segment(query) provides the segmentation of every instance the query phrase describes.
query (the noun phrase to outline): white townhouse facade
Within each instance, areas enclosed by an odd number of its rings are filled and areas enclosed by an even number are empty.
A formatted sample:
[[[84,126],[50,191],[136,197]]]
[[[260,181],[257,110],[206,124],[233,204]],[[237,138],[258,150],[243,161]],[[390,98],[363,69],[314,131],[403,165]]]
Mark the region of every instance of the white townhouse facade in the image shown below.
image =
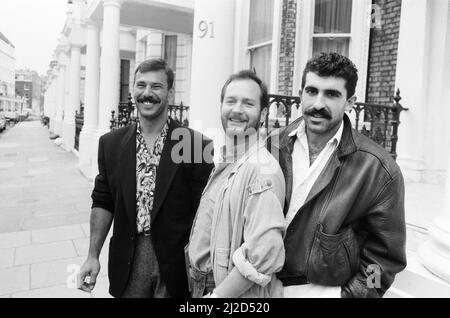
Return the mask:
[[[176,73],[175,84],[176,91],[174,103],[190,104],[190,77],[192,53],[192,32],[194,1],[187,0],[157,1],[92,0],[88,1],[74,0],[68,2],[67,18],[48,73],[48,81],[45,96],[45,113],[50,119],[50,128],[56,134],[62,137],[64,149],[74,151],[75,125],[75,111],[80,111],[80,105],[84,104],[84,124],[80,136],[78,156],[80,161],[80,168],[87,177],[91,178],[96,175],[97,146],[99,137],[110,130],[111,111],[116,110],[120,101],[126,102],[132,85],[136,65],[148,57],[164,57]]]
[[[15,51],[15,47],[8,39],[4,34],[0,32],[0,111],[15,111],[21,108],[23,100],[15,97]]]
[[[390,104],[397,89],[401,92],[401,104],[409,110],[401,112],[397,158],[407,183],[444,187],[442,204],[413,216],[406,211],[409,233],[419,229],[424,234],[413,257],[408,257],[408,268],[399,275],[389,295],[401,297],[436,295],[450,296],[450,172],[450,129],[446,122],[450,115],[450,0],[164,0],[71,0],[68,17],[51,65],[45,101],[45,113],[50,117],[51,130],[62,137],[66,150],[73,150],[75,111],[84,103],[84,125],[80,136],[79,157],[80,169],[91,179],[97,172],[96,162],[98,138],[109,130],[112,110],[116,110],[120,101],[125,101],[132,84],[134,68],[143,58],[164,57],[176,72],[176,96],[173,103],[189,105],[189,125],[214,139],[221,126],[219,115],[221,86],[230,74],[241,69],[253,69],[268,85],[270,93],[297,96],[301,83],[301,73],[308,59],[319,51],[337,51],[350,57],[358,67],[359,79],[356,95],[359,101],[375,103]],[[271,109],[271,116],[277,116],[277,109]],[[299,110],[293,110],[292,117],[299,116]]]

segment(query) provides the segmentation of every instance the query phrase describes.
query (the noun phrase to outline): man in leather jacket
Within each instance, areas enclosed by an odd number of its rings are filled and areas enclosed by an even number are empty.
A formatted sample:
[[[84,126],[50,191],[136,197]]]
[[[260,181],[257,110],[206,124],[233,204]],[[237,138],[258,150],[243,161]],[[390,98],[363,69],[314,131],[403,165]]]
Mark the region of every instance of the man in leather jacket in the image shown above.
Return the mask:
[[[268,146],[273,155],[278,159],[286,180],[286,195],[285,210],[287,231],[285,237],[286,259],[283,269],[277,275],[284,284],[284,297],[382,297],[393,282],[396,274],[403,270],[406,265],[405,245],[404,192],[404,183],[401,171],[390,154],[380,146],[352,128],[350,120],[344,112],[351,109],[356,100],[354,94],[358,77],[355,65],[347,58],[336,53],[322,53],[308,62],[303,74],[300,94],[302,98],[302,116],[287,127],[272,134],[268,140]]]

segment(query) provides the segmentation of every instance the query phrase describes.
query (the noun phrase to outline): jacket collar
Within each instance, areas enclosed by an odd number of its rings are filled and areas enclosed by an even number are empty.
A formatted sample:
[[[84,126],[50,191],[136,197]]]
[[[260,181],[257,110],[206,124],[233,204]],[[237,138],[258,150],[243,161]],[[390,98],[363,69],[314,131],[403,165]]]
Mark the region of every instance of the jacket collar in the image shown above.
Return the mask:
[[[350,120],[347,114],[344,114],[343,123],[343,129],[342,136],[337,148],[337,155],[339,159],[353,153],[357,150],[357,146],[355,142],[354,133],[351,124]],[[295,141],[297,137],[296,134],[293,134],[298,128],[300,124],[303,120],[303,117],[300,117],[297,119],[284,129],[284,131],[280,132],[280,149],[285,148],[289,150],[289,153],[292,153],[293,146]]]
[[[153,209],[151,212],[151,224],[153,224],[159,211],[161,210],[161,207],[166,198],[169,189],[177,171],[179,164],[174,162],[172,159],[172,148],[178,143],[178,139],[172,138],[172,135],[175,129],[182,126],[172,119],[171,118],[168,130],[166,140],[164,145],[156,175],[156,180]]]
[[[354,131],[352,128],[350,120],[347,114],[344,114],[344,127],[342,137],[337,149],[337,155],[340,159],[353,153],[357,151],[357,146],[355,140]]]
[[[293,131],[297,130],[300,123],[303,119],[301,116],[285,128],[281,130],[277,133],[271,134],[269,149],[278,160],[281,168],[285,177],[286,185],[286,196],[284,212],[286,214],[288,210],[292,195],[293,187],[292,152],[297,135],[289,136]],[[305,202],[304,206],[321,192],[331,181],[337,168],[340,166],[342,158],[351,154],[357,150],[355,142],[354,134],[352,129],[350,120],[346,114],[344,114],[343,130],[341,140],[336,150],[335,155],[332,155],[329,161],[311,190]]]

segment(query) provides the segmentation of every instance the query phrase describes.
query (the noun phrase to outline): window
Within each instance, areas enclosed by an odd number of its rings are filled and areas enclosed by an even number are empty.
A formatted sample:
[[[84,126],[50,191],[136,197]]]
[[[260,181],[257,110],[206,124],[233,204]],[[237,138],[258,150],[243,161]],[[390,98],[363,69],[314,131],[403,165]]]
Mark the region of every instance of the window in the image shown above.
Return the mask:
[[[120,103],[124,103],[128,102],[128,98],[130,90],[129,84],[130,70],[130,60],[121,59],[120,64],[121,71],[120,88]]]
[[[266,83],[270,91],[272,54],[273,32],[274,2],[273,0],[251,0],[250,5],[248,47],[247,47],[250,53],[250,68],[256,71],[256,74]]]
[[[177,36],[175,35],[165,35],[164,38],[164,59],[167,63],[168,66],[173,70],[174,74],[174,82],[175,84],[176,71],[177,49]],[[175,95],[174,93],[169,101],[169,104],[175,104]]]
[[[296,94],[301,87],[301,73],[307,62],[313,56],[320,52],[337,52],[350,58],[355,64],[358,69],[359,80],[356,89],[356,95],[359,101],[365,100],[366,82],[369,46],[372,0],[298,0],[297,5],[296,38],[293,86],[293,93]]]
[[[314,16],[313,51],[313,56],[321,52],[336,52],[349,57],[349,46],[351,34],[352,4],[352,0],[315,0]]]

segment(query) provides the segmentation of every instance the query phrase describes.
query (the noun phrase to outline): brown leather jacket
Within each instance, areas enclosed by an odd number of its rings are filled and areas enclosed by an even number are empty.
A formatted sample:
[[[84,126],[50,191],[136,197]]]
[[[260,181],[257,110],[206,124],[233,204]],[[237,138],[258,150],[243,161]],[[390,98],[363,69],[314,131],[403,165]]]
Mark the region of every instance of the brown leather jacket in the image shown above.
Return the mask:
[[[389,153],[368,138],[352,129],[349,118],[345,114],[342,140],[311,190],[305,202],[288,227],[285,238],[286,260],[282,271],[277,274],[285,286],[311,283],[329,286],[341,286],[341,297],[381,297],[393,283],[395,275],[404,269],[406,265],[405,243],[406,235],[404,212],[404,182],[400,169]],[[292,193],[292,150],[296,136],[289,137],[289,133],[298,128],[301,117],[287,127],[271,135],[268,141],[268,147],[272,154],[278,159],[286,180],[286,194],[285,213],[287,212]]]

